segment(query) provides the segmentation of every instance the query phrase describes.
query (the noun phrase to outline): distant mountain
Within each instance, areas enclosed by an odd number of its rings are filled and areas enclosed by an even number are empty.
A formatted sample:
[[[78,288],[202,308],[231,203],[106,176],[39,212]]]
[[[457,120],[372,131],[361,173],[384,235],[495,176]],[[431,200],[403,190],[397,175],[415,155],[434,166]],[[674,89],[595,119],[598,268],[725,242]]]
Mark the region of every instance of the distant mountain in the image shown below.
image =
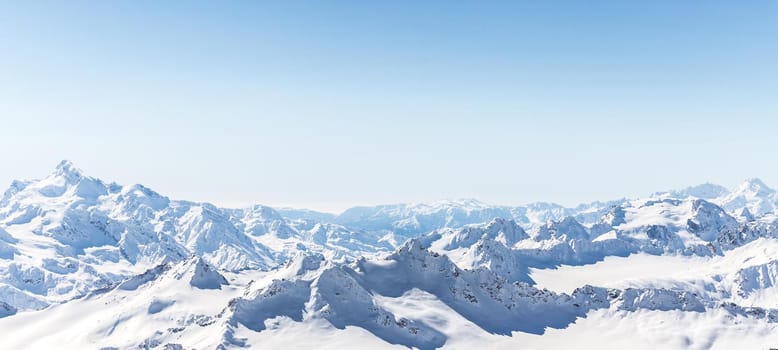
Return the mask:
[[[693,197],[702,199],[711,200],[724,196],[730,193],[728,189],[719,185],[708,183],[692,186],[691,186],[681,190],[674,190],[667,192],[661,192],[656,194],[659,195],[666,194],[674,198],[684,198]]]
[[[754,178],[746,180],[742,183],[731,192],[721,197],[715,201],[728,211],[734,212],[743,208],[748,209],[750,213],[757,216],[761,216],[770,213],[774,213],[778,207],[778,193],[758,179]]]

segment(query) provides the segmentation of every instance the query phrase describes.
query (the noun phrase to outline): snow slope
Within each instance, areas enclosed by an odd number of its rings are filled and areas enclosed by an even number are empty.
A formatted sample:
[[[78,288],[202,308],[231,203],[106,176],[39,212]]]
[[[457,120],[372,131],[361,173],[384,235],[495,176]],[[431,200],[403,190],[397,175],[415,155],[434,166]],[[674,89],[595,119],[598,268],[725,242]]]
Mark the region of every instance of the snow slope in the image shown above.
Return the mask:
[[[715,344],[734,344],[738,336],[748,334],[752,344],[770,341],[778,318],[778,310],[749,308],[727,303],[712,302],[689,291],[658,287],[627,287],[622,289],[582,286],[567,294],[536,288],[522,282],[509,283],[487,269],[461,270],[446,257],[427,250],[413,239],[395,252],[381,259],[361,259],[351,264],[332,264],[319,255],[301,255],[279,270],[272,272],[248,272],[219,274],[198,257],[161,265],[111,288],[96,291],[80,299],[39,311],[28,312],[0,319],[0,327],[13,335],[4,340],[4,346],[15,348],[176,348],[230,348],[263,347],[270,341],[278,346],[317,348],[319,344],[355,348],[369,345],[384,349],[394,345],[426,349],[442,347],[464,347],[487,340],[497,348],[523,345],[540,348],[554,344],[571,344],[579,333],[588,336],[607,325],[617,325],[604,348],[618,348],[629,332],[647,339],[643,346],[676,347],[695,344],[702,348]],[[655,323],[687,323],[689,328],[673,328],[657,331],[657,327],[640,327]],[[726,323],[733,320],[749,326],[732,328]],[[633,327],[624,326],[622,320],[641,322]]]

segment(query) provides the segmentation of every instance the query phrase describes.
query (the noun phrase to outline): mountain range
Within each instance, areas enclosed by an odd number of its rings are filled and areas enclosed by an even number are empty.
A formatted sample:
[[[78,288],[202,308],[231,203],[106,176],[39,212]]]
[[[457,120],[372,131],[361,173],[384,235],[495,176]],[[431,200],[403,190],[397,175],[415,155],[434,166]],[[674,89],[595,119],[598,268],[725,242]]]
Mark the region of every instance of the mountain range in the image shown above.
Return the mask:
[[[778,193],[758,179],[748,179],[731,190],[718,185],[704,184],[635,198],[593,202],[570,208],[551,203],[533,203],[522,206],[494,206],[470,199],[351,208],[338,215],[307,210],[256,205],[245,208],[221,208],[211,204],[171,199],[142,185],[122,185],[86,175],[67,160],[62,162],[44,179],[13,181],[0,200],[0,329],[8,330],[3,340],[11,348],[158,348],[163,349],[277,347],[314,348],[464,348],[486,343],[492,348],[543,348],[580,344],[603,348],[725,348],[735,343],[760,347],[778,346],[778,212]],[[639,344],[624,342],[632,336],[642,339]]]

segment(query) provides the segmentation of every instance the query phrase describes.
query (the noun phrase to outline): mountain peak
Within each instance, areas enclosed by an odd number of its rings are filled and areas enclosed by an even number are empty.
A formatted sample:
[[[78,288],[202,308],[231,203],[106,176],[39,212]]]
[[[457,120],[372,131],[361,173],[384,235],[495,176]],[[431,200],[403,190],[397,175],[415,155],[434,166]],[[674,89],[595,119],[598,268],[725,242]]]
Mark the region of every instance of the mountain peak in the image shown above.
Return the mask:
[[[81,173],[80,169],[79,169],[69,160],[63,160],[58,163],[58,164],[55,169],[58,174],[75,173]]]
[[[495,218],[486,226],[485,230],[489,238],[499,241],[509,247],[515,244],[519,241],[529,237],[525,231],[513,220],[508,220],[501,218]]]
[[[418,238],[414,238],[408,240],[389,257],[406,256],[418,256],[427,254],[427,250],[422,243]]]
[[[212,266],[205,261],[202,257],[198,256],[194,258],[194,270],[190,281],[190,285],[202,289],[221,289],[221,285],[227,285],[229,284],[225,278]]]
[[[83,174],[81,170],[74,165],[71,161],[67,160],[62,160],[56,167],[54,172],[52,175],[56,177],[61,177],[65,178],[69,182],[76,182],[82,178],[83,178]]]
[[[736,192],[746,192],[753,193],[759,195],[766,195],[777,192],[771,188],[764,183],[761,179],[757,178],[748,178],[741,183],[737,188]]]
[[[209,264],[200,255],[192,255],[187,259],[178,263],[172,267],[172,276],[177,280],[187,280],[191,286],[201,289],[221,289],[221,286],[229,284],[225,278],[220,274],[216,268]]]
[[[563,237],[574,239],[587,239],[589,235],[586,228],[572,216],[567,216],[560,221],[550,220],[543,226],[541,226],[536,234],[536,239],[548,239],[554,237]]]

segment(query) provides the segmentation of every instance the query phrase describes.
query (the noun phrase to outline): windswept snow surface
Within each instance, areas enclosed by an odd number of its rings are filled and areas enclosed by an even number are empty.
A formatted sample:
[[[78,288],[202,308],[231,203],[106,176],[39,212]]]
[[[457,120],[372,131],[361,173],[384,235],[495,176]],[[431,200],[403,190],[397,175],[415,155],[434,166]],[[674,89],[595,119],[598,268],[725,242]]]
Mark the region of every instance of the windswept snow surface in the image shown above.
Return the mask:
[[[47,176],[37,180],[14,181],[0,199],[0,325],[4,348],[127,349],[218,349],[241,348],[358,349],[445,348],[543,349],[564,347],[618,349],[686,348],[691,349],[778,348],[778,194],[758,179],[750,179],[730,190],[712,183],[655,193],[646,197],[589,203],[570,208],[551,203],[533,203],[518,207],[489,205],[472,199],[351,208],[338,215],[305,210],[258,205],[236,209],[168,198],[142,185],[119,185],[86,175],[66,160]]]

